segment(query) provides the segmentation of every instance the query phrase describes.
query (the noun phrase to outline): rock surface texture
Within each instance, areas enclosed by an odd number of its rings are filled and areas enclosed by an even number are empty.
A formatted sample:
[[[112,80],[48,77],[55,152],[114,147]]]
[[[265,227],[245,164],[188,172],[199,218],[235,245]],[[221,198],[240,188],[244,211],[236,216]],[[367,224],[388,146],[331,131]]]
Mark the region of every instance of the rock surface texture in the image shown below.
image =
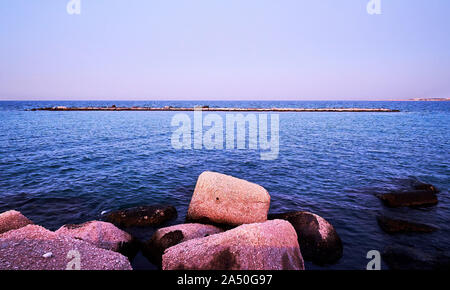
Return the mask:
[[[203,172],[199,177],[188,209],[187,220],[202,223],[222,224],[233,226],[244,224],[263,222],[267,220],[267,215],[270,205],[270,196],[266,189],[254,183],[223,174],[212,172]]]
[[[25,226],[29,224],[33,224],[34,223],[19,212],[14,210],[9,210],[11,211],[4,212],[0,214],[0,234],[4,233],[8,231],[18,229]]]
[[[54,233],[39,226],[35,225],[30,225],[0,235],[0,270],[64,270],[68,269],[95,270],[132,270],[130,263],[126,257],[116,252],[98,248],[87,242]]]
[[[99,221],[91,221],[79,225],[75,225],[71,224],[63,226],[54,233],[59,234],[82,240],[90,243],[100,248],[115,251],[119,251],[125,244],[130,243],[132,239],[131,235],[117,228],[117,227],[110,223]]]
[[[203,238],[195,239],[187,241],[169,248],[165,252],[163,256],[162,266],[164,270],[186,269],[217,270],[300,270],[304,269],[304,264],[298,243],[296,232],[290,223],[282,220],[275,220],[262,223],[247,224],[228,231]]]

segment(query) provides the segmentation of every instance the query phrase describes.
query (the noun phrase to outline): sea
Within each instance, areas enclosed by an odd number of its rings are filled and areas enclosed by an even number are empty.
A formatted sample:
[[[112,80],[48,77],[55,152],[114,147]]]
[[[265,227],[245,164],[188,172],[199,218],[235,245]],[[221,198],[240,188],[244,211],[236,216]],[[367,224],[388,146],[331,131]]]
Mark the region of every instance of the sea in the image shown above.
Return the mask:
[[[95,219],[101,219],[104,212],[141,205],[173,205],[178,210],[178,217],[166,225],[183,223],[198,176],[204,171],[214,171],[234,176],[259,184],[267,189],[271,196],[270,214],[291,211],[310,211],[323,217],[333,225],[343,241],[344,249],[343,257],[334,265],[318,266],[307,261],[306,269],[366,269],[369,251],[376,250],[381,252],[389,245],[410,246],[432,254],[450,251],[450,102],[362,101],[0,101],[0,212],[14,209],[20,211],[36,223],[54,231],[64,224],[80,223]],[[278,113],[278,153],[276,158],[265,160],[261,159],[261,148],[249,149],[249,141],[243,149],[181,148],[173,148],[173,135],[177,128],[173,122],[176,115],[183,112],[159,111],[138,112],[134,111],[27,111],[34,108],[60,106],[72,107],[113,106],[121,107],[143,106],[156,107],[192,107],[197,106],[259,108],[384,108],[401,110],[395,113],[349,112],[290,112]],[[408,189],[417,181],[433,184],[440,190],[438,205],[425,208],[387,208],[377,199],[376,194]],[[378,214],[433,225],[439,228],[435,233],[390,235],[381,230],[376,221]],[[140,252],[131,263],[135,269],[156,269]],[[155,228],[138,229],[138,237],[143,241],[149,240]],[[194,129],[194,112],[185,112],[192,122]],[[227,112],[216,113],[225,121]],[[259,119],[261,113],[244,113],[255,114]],[[204,117],[211,113],[203,112]]]

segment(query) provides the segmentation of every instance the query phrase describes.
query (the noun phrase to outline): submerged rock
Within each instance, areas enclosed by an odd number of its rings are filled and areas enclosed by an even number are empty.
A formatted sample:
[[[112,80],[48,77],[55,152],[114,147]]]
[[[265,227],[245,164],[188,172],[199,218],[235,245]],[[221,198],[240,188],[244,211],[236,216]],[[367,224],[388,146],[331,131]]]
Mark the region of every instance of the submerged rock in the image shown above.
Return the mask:
[[[86,241],[100,248],[114,251],[119,252],[126,246],[124,245],[131,243],[132,239],[131,235],[119,229],[110,223],[99,221],[90,221],[85,223],[77,225],[69,224],[65,225],[58,229],[55,233]]]
[[[291,224],[282,220],[274,220],[262,223],[246,224],[225,232],[212,235],[207,237],[189,240],[169,248],[165,252],[162,259],[162,266],[164,270],[195,270],[300,270],[304,269],[304,264],[297,239],[297,235]]]
[[[18,229],[27,225],[32,224],[34,223],[19,212],[14,210],[9,210],[11,211],[7,211],[0,214],[0,234],[4,233],[8,231]]]
[[[270,196],[266,189],[254,183],[223,174],[212,172],[203,172],[199,177],[188,209],[187,220],[190,221],[202,223],[221,224],[233,226],[250,223],[263,222],[267,220],[267,215],[270,204]]]
[[[413,188],[416,190],[420,190],[427,191],[434,193],[438,193],[439,191],[434,185],[420,182],[417,182],[413,184]]]
[[[177,213],[176,209],[172,206],[161,207],[155,206],[140,206],[122,210],[116,211],[106,214],[105,220],[117,226],[122,227],[133,227],[154,226],[158,226],[164,223],[177,217]]]
[[[377,221],[381,229],[386,232],[390,234],[397,233],[404,233],[413,232],[428,233],[436,231],[437,229],[436,227],[424,224],[407,221],[404,220],[394,219],[384,216],[378,216]]]
[[[343,245],[341,240],[335,229],[330,223],[318,215],[304,211],[299,211],[297,212],[293,212],[269,215],[269,219],[283,219],[289,221],[293,226],[296,231],[301,251],[304,259],[319,265],[336,263],[343,256]]]
[[[222,232],[222,230],[216,227],[211,225],[195,224],[181,224],[173,226],[159,229],[155,232],[150,241],[145,244],[143,248],[143,252],[149,259],[158,264],[161,264],[161,259],[163,254],[166,249],[173,246],[186,241],[193,239],[206,237],[215,234]]]
[[[391,270],[450,270],[450,256],[447,254],[432,254],[426,253],[418,249],[409,246],[391,245],[393,246],[388,246],[383,250],[382,255],[384,262],[388,265]]]
[[[417,191],[394,193],[380,194],[376,196],[381,200],[389,207],[410,207],[429,206],[436,205],[438,202],[437,196],[434,192],[422,190],[423,191]]]
[[[10,231],[0,235],[0,270],[63,270],[67,269],[96,270],[133,270],[127,258],[119,253],[99,248],[87,242],[80,240],[57,234],[37,225],[28,225],[19,229]]]

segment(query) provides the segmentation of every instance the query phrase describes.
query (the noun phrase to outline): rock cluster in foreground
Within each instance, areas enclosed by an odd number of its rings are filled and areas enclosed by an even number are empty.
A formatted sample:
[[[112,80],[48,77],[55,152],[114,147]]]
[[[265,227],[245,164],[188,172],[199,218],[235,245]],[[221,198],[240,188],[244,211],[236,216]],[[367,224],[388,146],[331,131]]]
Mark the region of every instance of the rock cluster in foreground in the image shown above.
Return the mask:
[[[132,270],[131,266],[127,258],[119,253],[99,248],[87,242],[52,232],[36,225],[28,225],[19,229],[12,230],[0,235],[0,270],[60,270],[71,269],[94,270]]]
[[[335,229],[329,222],[317,215],[307,212],[297,212],[277,215],[268,220],[268,212],[270,205],[270,196],[266,189],[256,184],[230,176],[213,172],[204,172],[199,176],[186,218],[190,223],[161,228],[158,227],[178,216],[175,207],[142,206],[110,212],[104,216],[105,221],[92,221],[77,225],[68,224],[53,232],[33,224],[20,213],[12,211],[0,215],[0,228],[3,232],[0,236],[0,269],[20,269],[59,270],[78,267],[72,261],[75,251],[79,256],[79,268],[85,270],[129,270],[131,266],[123,250],[126,245],[132,244],[135,239],[130,233],[136,227],[148,227],[152,230],[157,229],[152,238],[145,243],[137,243],[145,256],[165,270],[186,269],[213,270],[301,270],[305,269],[303,257],[319,264],[335,263],[342,255],[342,243]]]
[[[189,208],[187,216],[187,221],[197,221],[194,232],[198,232],[201,227],[198,223],[215,225],[228,230],[203,237],[189,239],[182,233],[183,225],[179,225],[179,231],[174,227],[160,229],[147,245],[156,248],[155,241],[161,240],[161,233],[165,233],[164,245],[158,248],[166,248],[162,257],[162,268],[171,270],[178,269],[229,270],[233,269],[250,270],[265,270],[284,269],[299,270],[304,269],[303,252],[307,253],[309,259],[320,264],[335,263],[342,255],[342,243],[333,226],[322,218],[311,213],[301,212],[286,214],[281,214],[268,221],[268,212],[270,205],[270,197],[267,191],[261,186],[234,177],[212,172],[204,172],[199,176]]]

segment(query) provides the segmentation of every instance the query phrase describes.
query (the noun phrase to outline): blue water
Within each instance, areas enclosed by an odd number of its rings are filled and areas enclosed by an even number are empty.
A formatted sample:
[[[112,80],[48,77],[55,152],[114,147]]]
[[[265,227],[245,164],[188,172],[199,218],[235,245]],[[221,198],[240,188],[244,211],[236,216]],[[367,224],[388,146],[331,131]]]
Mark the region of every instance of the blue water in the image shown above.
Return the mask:
[[[77,223],[99,218],[101,211],[145,204],[172,204],[178,209],[179,217],[174,223],[183,222],[198,175],[206,169],[228,174],[260,184],[270,192],[272,198],[270,211],[274,213],[295,210],[308,210],[323,216],[335,226],[344,243],[344,256],[337,264],[320,268],[307,262],[307,269],[364,269],[368,261],[365,256],[369,250],[381,250],[389,244],[411,245],[432,252],[450,250],[450,199],[448,193],[450,182],[450,102],[152,102],[31,102],[0,102],[0,212],[12,209],[19,210],[35,222],[53,230],[67,223]],[[271,161],[261,160],[259,150],[175,150],[171,146],[173,112],[70,112],[24,111],[29,108],[53,106],[112,106],[184,106],[205,105],[225,107],[355,107],[400,109],[401,113],[280,113],[280,150],[278,159]],[[440,189],[438,206],[423,209],[387,209],[373,194],[406,187],[415,180],[431,183]],[[440,230],[432,234],[389,236],[379,229],[375,216],[380,213],[438,226]],[[141,235],[149,239],[151,230]],[[139,267],[146,267],[141,258]]]

